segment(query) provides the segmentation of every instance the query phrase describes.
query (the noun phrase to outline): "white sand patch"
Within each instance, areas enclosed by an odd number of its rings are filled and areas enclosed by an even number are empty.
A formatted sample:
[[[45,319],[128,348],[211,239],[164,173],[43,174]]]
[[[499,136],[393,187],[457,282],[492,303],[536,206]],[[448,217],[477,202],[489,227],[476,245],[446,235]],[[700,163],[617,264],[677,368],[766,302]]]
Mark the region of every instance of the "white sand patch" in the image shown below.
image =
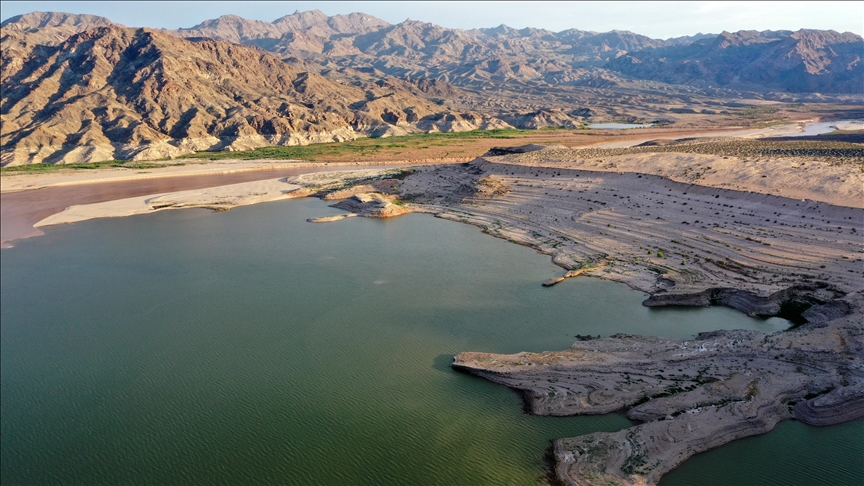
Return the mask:
[[[201,189],[136,197],[91,204],[72,206],[61,212],[48,217],[36,223],[35,227],[72,223],[96,218],[119,217],[140,214],[146,214],[165,209],[174,209],[194,207],[226,210],[236,207],[291,198],[290,193],[301,186],[286,183],[283,179],[270,179]]]

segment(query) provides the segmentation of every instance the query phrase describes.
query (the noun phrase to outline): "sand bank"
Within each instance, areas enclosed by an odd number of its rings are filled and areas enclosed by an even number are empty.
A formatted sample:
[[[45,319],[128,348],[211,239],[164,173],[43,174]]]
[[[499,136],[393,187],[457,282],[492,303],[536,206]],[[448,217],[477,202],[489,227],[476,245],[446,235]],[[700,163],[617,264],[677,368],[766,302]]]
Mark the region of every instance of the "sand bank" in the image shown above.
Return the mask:
[[[312,167],[302,167],[272,168],[268,166],[256,170],[221,171],[202,174],[185,173],[173,177],[173,168],[164,168],[169,176],[159,177],[145,177],[134,179],[116,179],[100,176],[102,172],[128,174],[128,169],[104,169],[69,171],[59,178],[59,173],[43,174],[31,174],[26,176],[31,182],[41,180],[48,185],[37,190],[26,190],[0,193],[0,213],[0,243],[4,249],[11,247],[14,240],[41,235],[41,231],[32,226],[38,222],[73,205],[91,204],[129,198],[211,187],[282,177],[291,177],[325,171],[355,171],[356,165],[341,165],[334,167],[320,164]],[[371,165],[363,163],[362,167],[386,168],[390,165]],[[65,184],[71,176],[75,184]],[[414,164],[431,163],[413,160]],[[16,178],[20,176],[4,176],[3,181],[7,177]]]
[[[104,168],[88,170],[61,170],[57,172],[41,173],[4,174],[0,179],[0,192],[6,193],[54,187],[99,183],[210,175],[306,168],[315,169],[360,167],[402,166],[465,162],[474,158],[454,157],[445,158],[346,162],[310,162],[299,160],[260,160],[248,161],[227,159],[218,161],[190,162],[183,165],[167,165],[163,167],[143,169],[111,168]]]
[[[72,206],[59,213],[50,216],[36,223],[35,228],[59,224],[67,224],[96,218],[117,217],[151,213],[157,211],[168,209],[193,208],[205,208],[219,210],[228,210],[235,207],[292,198],[291,192],[301,187],[287,182],[283,178],[227,185],[209,188],[135,197],[98,203]]]

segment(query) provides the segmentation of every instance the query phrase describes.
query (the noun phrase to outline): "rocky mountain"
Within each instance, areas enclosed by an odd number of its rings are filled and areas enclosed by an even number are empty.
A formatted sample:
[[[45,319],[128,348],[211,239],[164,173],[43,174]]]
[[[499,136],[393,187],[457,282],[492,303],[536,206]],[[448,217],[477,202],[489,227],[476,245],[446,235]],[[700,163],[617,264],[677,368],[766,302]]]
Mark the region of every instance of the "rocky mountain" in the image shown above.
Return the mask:
[[[287,15],[269,23],[228,15],[177,31],[127,28],[98,16],[36,12],[11,18],[0,24],[2,62],[0,104],[0,164],[91,162],[112,159],[146,159],[170,157],[197,150],[236,150],[268,145],[284,145],[343,140],[363,136],[386,136],[421,131],[458,131],[494,128],[572,127],[589,120],[675,120],[679,114],[718,114],[723,98],[801,99],[765,90],[862,94],[861,37],[832,31],[742,32],[659,40],[624,31],[601,33],[571,29],[559,32],[529,28],[451,29],[410,19],[395,25],[362,13],[331,16],[312,10]],[[745,95],[727,88],[751,90]]]
[[[602,87],[620,86],[633,79],[700,86],[729,86],[760,91],[768,90],[798,92],[860,93],[862,84],[858,77],[864,73],[860,58],[864,48],[861,37],[850,33],[840,34],[833,31],[754,31],[686,36],[664,40],[651,38],[626,31],[600,33],[573,29],[557,32],[534,28],[516,29],[503,25],[493,28],[467,30],[446,28],[433,24],[410,20],[394,25],[364,14],[329,17],[317,10],[285,16],[271,23],[226,16],[171,33],[182,37],[199,36],[257,45],[280,55],[359,69],[374,69],[389,76],[440,79],[458,86],[479,87],[491,82],[517,81],[542,84]]]
[[[683,36],[671,38],[665,40],[673,45],[688,45],[701,40],[708,39],[712,39],[716,38],[719,34],[703,34],[701,32],[691,36]]]
[[[20,62],[41,46],[52,46],[63,42],[72,35],[97,27],[116,26],[123,27],[106,18],[92,15],[81,15],[51,12],[33,12],[28,14],[15,16],[8,19],[0,24],[0,57],[0,71],[5,80],[7,73],[20,69]]]
[[[587,77],[584,68],[597,67],[625,53],[646,48],[672,45],[666,41],[653,39],[626,31],[599,33],[571,29],[558,33],[542,29],[514,29],[504,25],[495,28],[466,30],[445,28],[434,24],[411,20],[394,25],[368,15],[359,13],[329,17],[317,10],[284,16],[271,23],[244,19],[231,15],[207,21],[189,29],[178,29],[170,33],[182,37],[205,37],[260,46],[283,57],[310,60],[358,69],[375,69],[387,75],[399,77],[441,79],[460,86],[479,86],[492,80],[505,81],[513,79],[557,84],[568,83],[580,84]]]
[[[796,32],[782,31],[757,31],[724,32],[715,38],[708,38],[686,45],[646,49],[625,55],[607,64],[607,68],[632,77],[676,84],[727,86],[774,89],[795,92],[818,92],[860,94],[864,91],[864,65],[861,60],[864,53],[864,39],[854,34],[802,29]]]
[[[79,32],[57,45],[33,45],[4,38],[2,88],[0,96],[0,155],[2,166],[35,163],[73,163],[120,159],[143,159],[166,158],[201,150],[243,150],[263,146],[288,145],[349,140],[362,136],[389,136],[409,133],[521,127],[576,126],[585,115],[558,110],[553,114],[508,112],[495,116],[498,110],[455,110],[451,103],[467,96],[463,90],[434,79],[397,79],[384,77],[373,82],[341,82],[292,65],[261,48],[205,38],[181,39],[158,30],[105,26]]]
[[[855,34],[813,30],[789,31],[748,31],[699,34],[663,40],[618,30],[602,33],[572,29],[556,32],[534,28],[516,29],[506,26],[467,30],[446,28],[433,24],[410,20],[394,25],[364,13],[330,16],[316,10],[285,15],[272,22],[245,19],[232,14],[202,22],[194,27],[163,32],[182,38],[208,38],[260,47],[288,60],[307,62],[306,69],[351,69],[354,76],[365,71],[375,79],[383,75],[400,78],[441,80],[458,86],[480,88],[491,83],[525,83],[556,86],[616,87],[644,79],[676,85],[726,86],[759,91],[819,92],[824,93],[861,93],[863,40]],[[27,36],[27,45],[53,45],[76,32],[113,24],[107,19],[95,16],[36,12],[8,19],[2,25],[3,36],[15,44]]]
[[[349,86],[297,69],[261,49],[212,40],[187,41],[150,29],[133,29],[111,26],[78,32],[59,45],[35,50],[17,64],[21,66],[3,74],[0,113],[2,117],[2,165],[44,162],[48,163],[168,157],[203,149],[243,149],[267,145],[284,145],[345,140],[362,135],[403,134],[410,124],[441,111],[440,107],[395,85]]]
[[[64,41],[70,36],[83,31],[99,27],[122,26],[104,17],[84,14],[75,14],[52,12],[33,12],[28,14],[11,17],[0,24],[4,38],[7,35],[22,39],[26,36],[28,42],[32,44],[47,45],[55,45]]]

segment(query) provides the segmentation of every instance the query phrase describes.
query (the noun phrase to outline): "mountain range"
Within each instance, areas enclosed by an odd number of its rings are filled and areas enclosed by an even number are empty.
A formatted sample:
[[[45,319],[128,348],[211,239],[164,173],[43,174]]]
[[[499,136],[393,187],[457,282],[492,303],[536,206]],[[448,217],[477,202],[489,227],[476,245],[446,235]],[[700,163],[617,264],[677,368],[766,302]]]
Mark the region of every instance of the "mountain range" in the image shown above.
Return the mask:
[[[186,29],[170,30],[126,27],[99,16],[36,12],[11,18],[0,24],[2,40],[2,73],[0,163],[4,165],[166,158],[198,150],[239,150],[262,146],[346,140],[362,136],[388,136],[420,131],[459,131],[471,129],[565,127],[596,120],[641,119],[675,121],[675,113],[718,114],[725,105],[717,100],[740,97],[796,101],[817,93],[858,100],[864,92],[863,39],[855,34],[810,30],[703,34],[662,40],[623,31],[600,33],[571,29],[560,32],[529,28],[451,29],[410,19],[395,25],[362,13],[331,16],[312,11],[291,13],[270,23],[228,15]]]
[[[816,92],[861,94],[864,86],[864,40],[856,34],[813,30],[722,33],[718,35],[707,34],[663,40],[619,30],[603,33],[570,29],[559,32],[532,28],[516,29],[503,25],[494,28],[465,30],[445,28],[434,24],[410,20],[394,25],[362,13],[329,17],[317,10],[284,16],[271,23],[226,16],[204,22],[194,27],[169,32],[180,37],[205,37],[258,46],[284,57],[292,57],[353,67],[374,67],[391,76],[434,78],[465,86],[511,78],[542,81],[554,85],[577,83],[585,77],[579,69],[599,67],[639,79],[649,79],[671,84],[705,83],[714,85],[797,92]],[[706,69],[690,68],[691,63]],[[683,77],[676,77],[676,73],[688,73]]]

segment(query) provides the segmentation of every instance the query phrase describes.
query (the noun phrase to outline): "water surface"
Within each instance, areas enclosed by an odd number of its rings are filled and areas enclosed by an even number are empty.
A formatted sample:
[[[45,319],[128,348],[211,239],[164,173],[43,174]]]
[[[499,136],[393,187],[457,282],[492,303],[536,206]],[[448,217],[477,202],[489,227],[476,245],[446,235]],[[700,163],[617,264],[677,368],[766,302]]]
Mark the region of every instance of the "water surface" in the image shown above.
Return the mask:
[[[860,120],[843,120],[839,121],[819,122],[810,122],[806,123],[802,131],[799,132],[777,135],[779,137],[790,137],[811,136],[823,134],[832,132],[838,129],[839,126],[848,125],[856,125],[855,129],[864,129],[864,121]]]
[[[825,427],[814,427],[792,420],[781,422],[770,433],[741,439],[719,448],[694,456],[660,480],[659,486],[737,486],[748,485],[771,486],[802,485],[859,485],[864,483],[864,418],[849,423]]]
[[[619,414],[565,418],[524,416],[518,395],[504,387],[449,369],[453,354],[466,350],[500,352],[566,349],[578,334],[640,333],[680,338],[721,327],[774,331],[787,325],[782,319],[755,320],[729,309],[649,309],[639,305],[645,295],[615,283],[592,279],[571,279],[549,289],[538,284],[563,272],[541,254],[482,234],[477,228],[418,214],[387,220],[353,218],[330,224],[306,224],[305,218],[338,213],[320,200],[278,201],[219,213],[202,210],[184,210],[50,227],[41,238],[24,240],[3,252],[0,335],[0,481],[4,484],[185,484],[235,483],[420,485],[533,484],[543,472],[542,455],[551,438],[627,428],[631,423]],[[834,443],[850,435],[825,433],[807,443],[833,451],[838,463],[858,465],[858,458]],[[757,473],[787,467],[769,447],[756,450],[767,460],[746,466]],[[823,484],[844,484],[850,476],[822,467]],[[739,467],[734,456],[720,455],[716,467]]]

